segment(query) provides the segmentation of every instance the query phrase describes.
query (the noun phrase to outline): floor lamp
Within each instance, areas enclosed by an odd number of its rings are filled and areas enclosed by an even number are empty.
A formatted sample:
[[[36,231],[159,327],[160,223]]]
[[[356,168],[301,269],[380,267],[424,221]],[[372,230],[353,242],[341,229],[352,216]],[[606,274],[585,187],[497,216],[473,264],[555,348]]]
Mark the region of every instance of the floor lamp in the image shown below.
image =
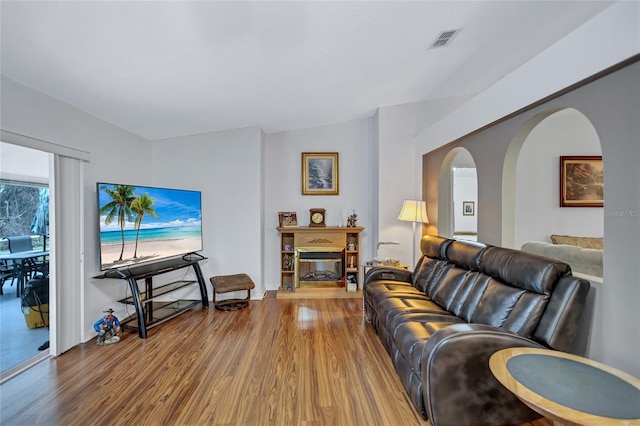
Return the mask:
[[[413,230],[413,242],[414,246],[412,248],[413,257],[412,258],[413,262],[411,268],[415,267],[416,262],[415,257],[416,223],[428,223],[428,220],[426,210],[426,202],[419,200],[404,200],[401,211],[397,219],[399,220],[412,222]]]

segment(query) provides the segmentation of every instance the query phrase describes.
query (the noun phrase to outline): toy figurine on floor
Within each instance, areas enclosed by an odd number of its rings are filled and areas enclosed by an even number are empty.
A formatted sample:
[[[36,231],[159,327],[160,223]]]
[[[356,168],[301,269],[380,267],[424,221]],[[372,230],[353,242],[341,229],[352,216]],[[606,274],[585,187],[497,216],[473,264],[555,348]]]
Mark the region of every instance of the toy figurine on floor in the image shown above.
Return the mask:
[[[106,313],[103,318],[97,321],[94,326],[95,331],[99,333],[97,345],[102,346],[116,343],[121,340],[119,336],[120,328],[120,323],[117,317],[113,315],[113,309],[109,309],[102,312]]]

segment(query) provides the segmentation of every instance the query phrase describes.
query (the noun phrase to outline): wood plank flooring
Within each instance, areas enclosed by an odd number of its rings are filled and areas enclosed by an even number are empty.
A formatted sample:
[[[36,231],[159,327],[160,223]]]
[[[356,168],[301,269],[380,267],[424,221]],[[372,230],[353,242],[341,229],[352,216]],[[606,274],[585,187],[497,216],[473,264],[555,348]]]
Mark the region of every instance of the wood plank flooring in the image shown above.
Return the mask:
[[[297,289],[294,291],[277,291],[276,298],[281,299],[322,299],[327,298],[331,299],[340,298],[362,298],[362,290],[358,290],[354,292],[348,292],[343,288],[306,288],[302,287]]]
[[[226,312],[210,309],[196,308],[150,330],[147,340],[139,339],[136,334],[125,332],[121,343],[98,348],[94,340],[71,349],[57,358],[43,362],[0,386],[0,424],[5,425],[293,425],[311,426],[334,425],[429,425],[414,410],[394,371],[390,360],[373,329],[364,318],[361,298],[280,300],[272,296],[260,301],[252,301],[245,310]],[[528,425],[545,426],[552,423],[542,420]]]

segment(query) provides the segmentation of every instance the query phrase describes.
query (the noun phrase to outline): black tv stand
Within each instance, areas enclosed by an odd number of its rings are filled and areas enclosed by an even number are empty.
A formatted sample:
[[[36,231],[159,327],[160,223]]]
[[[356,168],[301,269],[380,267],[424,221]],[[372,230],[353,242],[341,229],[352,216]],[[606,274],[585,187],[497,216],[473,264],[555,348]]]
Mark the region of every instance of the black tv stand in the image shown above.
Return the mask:
[[[191,253],[180,257],[168,259],[157,262],[138,265],[132,265],[124,268],[108,270],[95,278],[105,278],[126,279],[129,284],[132,296],[118,301],[120,302],[134,305],[136,313],[120,322],[123,329],[137,330],[140,338],[147,338],[147,330],[184,312],[201,303],[203,307],[209,307],[208,294],[204,279],[198,262],[207,258],[195,253]],[[200,286],[201,301],[193,300],[174,300],[167,302],[154,301],[154,299],[196,283]],[[156,287],[153,286],[153,277],[162,274],[188,267],[192,267],[196,280],[187,280],[183,279]],[[145,284],[144,291],[140,291],[138,280],[144,280]]]

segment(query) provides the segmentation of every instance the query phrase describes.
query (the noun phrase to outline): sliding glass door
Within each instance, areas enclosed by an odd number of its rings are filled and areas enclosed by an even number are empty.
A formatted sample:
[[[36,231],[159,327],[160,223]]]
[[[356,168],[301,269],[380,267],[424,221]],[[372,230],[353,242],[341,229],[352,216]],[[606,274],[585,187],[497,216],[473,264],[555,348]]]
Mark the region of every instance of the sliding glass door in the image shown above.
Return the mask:
[[[50,327],[49,314],[50,310],[49,267],[50,252],[49,237],[50,233],[49,206],[50,167],[52,154],[37,150],[0,142],[0,280],[1,286],[0,303],[0,375],[49,355]]]

